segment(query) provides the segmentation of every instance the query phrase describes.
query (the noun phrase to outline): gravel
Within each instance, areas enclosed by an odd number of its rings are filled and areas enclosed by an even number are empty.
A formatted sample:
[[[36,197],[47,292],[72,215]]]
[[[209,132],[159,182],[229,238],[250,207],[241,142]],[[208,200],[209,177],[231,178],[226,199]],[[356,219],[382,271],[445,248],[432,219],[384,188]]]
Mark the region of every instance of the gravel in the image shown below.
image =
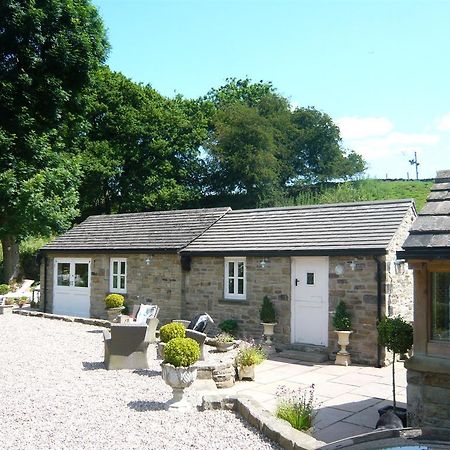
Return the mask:
[[[0,323],[0,449],[109,449],[272,449],[279,448],[250,426],[237,415],[229,411],[179,412],[165,411],[165,404],[171,397],[171,389],[161,379],[161,372],[154,348],[150,349],[152,364],[151,369],[110,371],[105,370],[103,363],[103,336],[100,328],[76,323],[15,315],[1,315]],[[193,402],[199,402],[199,394],[191,387],[188,394]]]

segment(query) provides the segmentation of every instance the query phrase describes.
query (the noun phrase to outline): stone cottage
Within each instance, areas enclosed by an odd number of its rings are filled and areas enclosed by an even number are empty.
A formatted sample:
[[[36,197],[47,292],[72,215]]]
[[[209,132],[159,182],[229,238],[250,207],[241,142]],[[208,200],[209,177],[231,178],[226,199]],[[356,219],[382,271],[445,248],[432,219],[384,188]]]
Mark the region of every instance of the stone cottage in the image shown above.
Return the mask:
[[[331,315],[339,299],[346,302],[353,316],[353,333],[350,348],[353,362],[382,366],[385,361],[384,351],[377,344],[376,320],[384,314],[401,314],[408,319],[412,319],[412,299],[413,283],[411,273],[396,256],[416,215],[412,200],[387,201],[233,211],[227,208],[92,217],[43,248],[42,276],[47,310],[59,313],[98,316],[104,316],[103,297],[110,292],[122,292],[131,303],[156,302],[161,308],[160,317],[163,322],[175,318],[188,318],[199,312],[208,311],[217,322],[232,318],[238,321],[240,334],[260,338],[262,330],[259,318],[259,311],[264,295],[270,296],[278,312],[275,340],[281,347],[293,344],[306,345],[308,349],[331,353],[337,349],[335,335],[331,326]],[[76,293],[82,286],[85,290],[82,310],[73,306],[77,302]]]
[[[409,236],[403,245],[404,250],[398,253],[399,257],[407,260],[410,267],[414,269],[415,286],[414,291],[414,356],[406,362],[408,383],[407,390],[408,411],[411,415],[412,426],[435,426],[450,429],[450,171],[439,171],[426,204],[413,226]]]

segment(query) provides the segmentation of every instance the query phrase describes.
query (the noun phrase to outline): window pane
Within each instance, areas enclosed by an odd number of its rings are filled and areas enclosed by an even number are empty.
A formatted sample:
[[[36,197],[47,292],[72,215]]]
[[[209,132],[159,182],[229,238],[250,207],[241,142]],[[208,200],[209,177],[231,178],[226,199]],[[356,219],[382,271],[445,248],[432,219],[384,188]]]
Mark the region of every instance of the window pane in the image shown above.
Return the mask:
[[[118,279],[118,277],[117,276],[113,276],[113,284],[112,282],[113,289],[117,289]]]
[[[121,262],[121,272],[119,272],[123,275],[124,275],[126,270],[125,271],[126,264],[125,262]]]
[[[88,287],[88,283],[89,275],[88,277],[89,264],[87,263],[75,263],[75,281],[74,283],[76,287]]]
[[[238,277],[244,277],[244,264],[243,262],[239,262],[238,265]]]
[[[306,284],[309,285],[314,285],[314,273],[307,273],[307,277]]]
[[[229,278],[228,287],[228,292],[231,294],[235,293],[234,292],[234,278]]]
[[[229,277],[234,277],[234,262],[229,262],[228,265],[228,273]]]
[[[125,277],[121,276],[120,279],[120,289],[125,289]]]
[[[239,280],[238,278],[238,294],[243,294],[244,292],[244,280],[240,278]]]
[[[431,338],[435,340],[450,341],[450,273],[432,273],[431,299],[432,307],[432,315]]]
[[[113,261],[113,274],[118,274],[118,263],[117,261]]]
[[[70,284],[70,263],[58,263],[57,266],[57,285],[60,286],[69,286]]]

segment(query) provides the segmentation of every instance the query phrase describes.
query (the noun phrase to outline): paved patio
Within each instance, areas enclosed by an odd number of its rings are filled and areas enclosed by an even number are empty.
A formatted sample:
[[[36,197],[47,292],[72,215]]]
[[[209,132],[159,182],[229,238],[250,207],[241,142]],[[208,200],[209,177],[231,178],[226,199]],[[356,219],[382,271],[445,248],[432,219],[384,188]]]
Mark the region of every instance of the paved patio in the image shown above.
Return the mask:
[[[252,397],[270,411],[275,411],[276,401],[276,391],[279,385],[284,385],[294,388],[310,386],[313,382],[315,386],[315,402],[317,413],[314,424],[314,437],[327,443],[337,440],[373,431],[378,418],[378,409],[392,403],[392,367],[378,368],[352,365],[348,367],[337,366],[332,363],[315,364],[279,358],[275,356],[256,367],[256,374],[255,381],[247,381],[237,382],[232,388],[220,389],[219,393],[240,394]],[[406,401],[406,370],[400,361],[396,366],[396,396],[398,406],[405,407]]]

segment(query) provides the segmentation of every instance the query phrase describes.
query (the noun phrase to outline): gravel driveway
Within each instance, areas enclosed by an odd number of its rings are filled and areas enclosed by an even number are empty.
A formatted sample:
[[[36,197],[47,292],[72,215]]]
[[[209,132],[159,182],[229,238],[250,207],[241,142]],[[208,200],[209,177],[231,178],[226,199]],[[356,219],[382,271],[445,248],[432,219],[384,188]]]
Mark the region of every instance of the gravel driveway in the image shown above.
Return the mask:
[[[14,315],[0,315],[0,449],[102,449],[205,449],[269,449],[278,448],[233,413],[226,411],[212,411],[184,413],[164,411],[165,402],[171,398],[171,389],[161,380],[159,364],[156,360],[150,369],[135,371],[106,371],[103,364],[103,336],[100,328],[79,324],[46,319]],[[191,391],[191,396],[195,399],[195,391]]]

